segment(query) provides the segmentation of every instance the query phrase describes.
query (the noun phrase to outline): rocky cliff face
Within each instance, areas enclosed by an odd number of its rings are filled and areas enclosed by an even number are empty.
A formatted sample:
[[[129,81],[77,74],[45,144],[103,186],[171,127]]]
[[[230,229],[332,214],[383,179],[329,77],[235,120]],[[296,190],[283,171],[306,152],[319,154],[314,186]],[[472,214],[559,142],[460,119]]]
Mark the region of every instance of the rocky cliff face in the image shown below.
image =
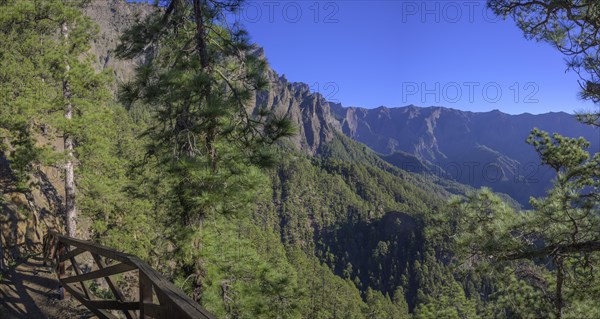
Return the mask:
[[[11,172],[8,161],[0,153],[0,267],[8,264],[24,253],[39,250],[45,230],[49,228],[61,229],[63,222],[62,214],[64,193],[62,191],[60,180],[60,172],[54,167],[38,167],[31,177],[31,187],[28,192],[19,189]]]
[[[115,57],[115,49],[119,43],[119,39],[120,35],[137,21],[142,19],[155,10],[155,7],[146,3],[129,3],[123,0],[94,0],[89,4],[85,10],[85,14],[97,23],[99,27],[99,33],[96,39],[91,46],[91,53],[97,57],[96,66],[98,70],[109,68],[112,69],[117,83],[120,83],[132,77],[136,64],[144,61],[138,60],[120,60]]]
[[[297,129],[297,135],[291,138],[291,142],[299,149],[313,155],[318,154],[320,147],[332,139],[336,130],[341,130],[340,122],[336,120],[332,111],[332,104],[328,102],[319,94],[311,93],[308,85],[303,83],[294,83],[290,82],[283,76],[278,76],[276,72],[272,70],[267,70],[268,78],[271,84],[269,90],[256,93],[256,107],[264,107],[279,115],[285,115],[289,117],[295,125]]]

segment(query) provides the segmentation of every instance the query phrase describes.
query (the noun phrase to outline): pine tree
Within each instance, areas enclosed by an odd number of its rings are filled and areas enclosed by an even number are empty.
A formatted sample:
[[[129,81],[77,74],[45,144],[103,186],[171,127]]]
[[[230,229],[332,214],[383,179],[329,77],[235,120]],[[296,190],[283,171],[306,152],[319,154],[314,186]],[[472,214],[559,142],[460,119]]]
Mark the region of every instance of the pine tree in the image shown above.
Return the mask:
[[[600,4],[594,0],[557,1],[553,0],[527,0],[523,1],[505,0],[488,0],[488,6],[498,15],[505,17],[509,16],[514,19],[518,27],[522,29],[526,38],[548,42],[566,56],[567,66],[580,77],[581,98],[595,103],[595,110],[577,112],[578,121],[594,126],[600,127],[600,67],[600,61],[598,57],[598,51],[600,47],[600,39],[596,36],[600,30]]]
[[[167,181],[170,191],[171,207],[164,223],[174,226],[171,236],[175,242],[182,276],[194,278],[193,298],[202,300],[205,268],[197,238],[205,222],[220,215],[239,216],[250,211],[255,195],[264,176],[260,168],[271,163],[268,146],[280,138],[293,133],[289,119],[255,109],[251,99],[255,91],[265,88],[267,84],[263,76],[265,61],[253,54],[246,32],[237,25],[230,26],[227,16],[241,6],[241,1],[190,0],[173,0],[163,2],[164,7],[123,34],[117,51],[120,58],[147,57],[147,62],[138,66],[135,79],[123,86],[120,92],[121,99],[128,108],[142,108],[154,116],[145,134],[148,138],[148,157],[157,159],[157,163],[164,171],[159,178]]]
[[[3,35],[2,49],[5,53],[7,65],[4,81],[4,94],[7,112],[1,114],[3,126],[10,131],[20,133],[8,139],[12,161],[23,183],[36,164],[58,164],[64,168],[66,229],[69,236],[75,237],[77,228],[76,187],[76,170],[78,138],[86,128],[81,119],[84,114],[97,107],[101,107],[106,103],[108,96],[106,88],[107,79],[104,75],[95,73],[88,58],[89,44],[97,30],[88,18],[83,15],[81,10],[88,1],[49,0],[41,2],[27,1],[3,1],[2,15]],[[63,156],[53,156],[49,147],[36,146],[36,137],[43,135],[52,140],[61,134],[64,144]]]
[[[598,281],[592,269],[598,264],[600,247],[600,152],[591,157],[586,150],[590,144],[582,138],[568,138],[555,134],[551,137],[545,132],[534,129],[528,140],[540,155],[543,164],[550,166],[557,174],[554,185],[545,198],[530,200],[534,209],[520,214],[487,189],[471,195],[465,200],[456,200],[452,203],[451,218],[453,230],[450,236],[457,244],[457,251],[470,265],[485,265],[491,263],[498,267],[510,267],[536,287],[544,291],[554,308],[554,314],[559,318],[576,308],[580,299],[588,301],[596,287],[594,283]],[[544,269],[520,261],[549,262],[552,266]],[[547,271],[552,274],[551,281],[544,278]],[[580,297],[567,299],[575,293]],[[580,286],[583,281],[588,284]]]

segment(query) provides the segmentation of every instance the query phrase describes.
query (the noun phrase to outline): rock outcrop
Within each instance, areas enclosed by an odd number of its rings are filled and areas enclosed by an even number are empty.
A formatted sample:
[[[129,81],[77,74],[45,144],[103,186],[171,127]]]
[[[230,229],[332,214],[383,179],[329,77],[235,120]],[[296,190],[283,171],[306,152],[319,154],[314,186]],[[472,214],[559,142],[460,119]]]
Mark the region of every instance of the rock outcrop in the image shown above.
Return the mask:
[[[322,95],[311,92],[309,87],[306,83],[289,82],[284,75],[280,76],[274,71],[270,69],[267,71],[270,84],[269,90],[256,93],[256,108],[262,107],[272,111],[278,116],[287,115],[296,127],[298,134],[290,139],[295,147],[312,155],[317,155],[320,147],[333,138],[335,130],[341,130],[339,123],[335,118],[331,109],[333,104],[325,100]]]

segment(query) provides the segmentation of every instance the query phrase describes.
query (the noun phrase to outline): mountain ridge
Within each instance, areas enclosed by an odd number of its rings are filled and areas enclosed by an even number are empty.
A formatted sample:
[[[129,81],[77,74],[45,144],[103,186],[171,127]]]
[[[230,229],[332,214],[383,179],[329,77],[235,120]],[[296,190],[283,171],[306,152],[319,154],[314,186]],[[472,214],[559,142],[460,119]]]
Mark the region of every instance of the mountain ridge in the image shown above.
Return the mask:
[[[575,114],[570,113],[563,111],[550,111],[542,113],[537,113],[537,114],[526,112],[515,114],[505,112],[499,109],[493,109],[489,110],[479,111],[464,110],[459,108],[440,105],[435,105],[423,106],[412,104],[408,104],[401,106],[392,106],[382,105],[372,108],[353,105],[343,106],[341,107],[345,108],[349,108],[366,110],[387,109],[417,108],[422,109],[439,108],[452,111],[457,111],[465,113],[499,113],[510,116],[516,116],[529,115],[534,116],[550,114],[557,114],[575,116]],[[296,82],[299,83],[304,83],[302,82]]]
[[[443,168],[440,174],[447,175],[460,182],[476,187],[487,186],[498,192],[507,193],[526,206],[530,196],[541,197],[550,186],[554,174],[547,168],[542,166],[538,156],[526,140],[531,130],[536,127],[540,129],[570,137],[585,137],[591,144],[590,151],[597,152],[600,146],[600,130],[578,123],[573,115],[563,112],[552,112],[536,115],[524,113],[517,115],[512,115],[496,110],[485,112],[463,111],[445,107],[418,107],[411,105],[406,107],[392,108],[382,107],[374,109],[352,107],[346,108],[340,107],[335,109],[337,116],[341,120],[344,134],[368,146],[378,153],[386,157],[400,151],[411,154],[427,164]]]

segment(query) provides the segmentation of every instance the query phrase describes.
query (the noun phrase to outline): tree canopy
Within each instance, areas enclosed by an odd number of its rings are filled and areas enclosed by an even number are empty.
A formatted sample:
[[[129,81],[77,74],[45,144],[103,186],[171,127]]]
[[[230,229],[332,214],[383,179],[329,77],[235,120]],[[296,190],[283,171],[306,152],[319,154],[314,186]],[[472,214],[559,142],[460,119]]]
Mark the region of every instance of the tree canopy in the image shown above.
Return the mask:
[[[596,126],[600,126],[600,89],[600,61],[599,57],[600,39],[598,35],[600,31],[600,3],[594,0],[492,0],[488,0],[488,6],[498,15],[513,18],[527,39],[547,42],[564,54],[567,62],[567,68],[577,73],[580,77],[581,99],[590,100],[596,104],[596,110],[579,110],[578,118],[581,122]]]

